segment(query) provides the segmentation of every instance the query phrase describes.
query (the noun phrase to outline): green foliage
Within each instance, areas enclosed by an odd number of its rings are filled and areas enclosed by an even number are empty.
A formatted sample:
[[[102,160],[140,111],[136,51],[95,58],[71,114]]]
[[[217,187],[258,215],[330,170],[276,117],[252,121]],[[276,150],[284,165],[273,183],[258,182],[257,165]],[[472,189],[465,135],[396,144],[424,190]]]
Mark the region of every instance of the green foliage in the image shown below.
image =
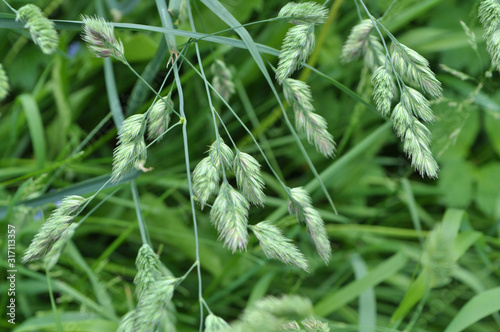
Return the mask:
[[[2,1],[0,5],[0,227],[6,232],[10,224],[16,229],[16,325],[1,320],[0,330],[29,331],[387,331],[497,331],[500,325],[498,260],[500,207],[500,118],[498,22],[500,9],[497,1],[405,0],[307,2],[209,0],[60,2],[46,0],[31,4]],[[9,242],[1,240],[0,266],[8,271]],[[3,297],[3,315],[10,297]]]

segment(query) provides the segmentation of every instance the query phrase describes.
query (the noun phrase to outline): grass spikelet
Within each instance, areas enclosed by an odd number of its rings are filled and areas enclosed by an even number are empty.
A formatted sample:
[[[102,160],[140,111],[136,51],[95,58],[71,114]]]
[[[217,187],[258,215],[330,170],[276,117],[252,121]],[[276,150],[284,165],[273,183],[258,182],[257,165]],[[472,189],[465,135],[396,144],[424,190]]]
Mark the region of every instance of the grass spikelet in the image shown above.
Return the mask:
[[[295,125],[299,131],[305,131],[307,136],[308,142],[315,145],[316,149],[326,157],[332,157],[335,153],[335,143],[332,135],[328,132],[326,120],[315,112],[312,102],[312,95],[309,86],[303,81],[288,78],[283,81],[283,88],[285,99],[293,106],[295,115]]]
[[[288,19],[290,23],[297,24],[320,24],[325,22],[328,16],[328,9],[321,5],[315,2],[305,2],[301,3],[289,2],[279,11],[278,17]]]
[[[206,317],[205,324],[205,328],[204,332],[221,332],[230,327],[228,323],[223,319],[211,313]]]
[[[451,274],[456,265],[456,258],[454,250],[454,241],[453,237],[446,233],[443,229],[442,224],[438,224],[429,234],[426,240],[422,257],[422,265],[424,270],[428,270],[430,278],[430,287],[439,287],[449,282]]]
[[[221,95],[224,100],[228,101],[230,97],[234,94],[235,90],[235,86],[232,80],[232,73],[227,67],[224,61],[217,59],[211,66],[211,70],[213,75],[214,75],[213,79],[212,84],[215,90]]]
[[[226,182],[224,182],[221,186],[219,193],[212,207],[210,215],[211,220],[214,226],[217,230],[219,234],[219,239],[223,240],[225,246],[232,250],[233,254],[237,250],[246,250],[248,242],[248,233],[247,229],[248,221],[248,214],[249,204],[245,197]]]
[[[258,239],[261,247],[265,255],[270,259],[275,259],[287,264],[292,264],[306,271],[308,270],[308,263],[304,256],[292,242],[292,241],[284,236],[280,230],[280,229],[266,221],[262,221],[256,225],[251,227],[252,230]]]
[[[204,157],[198,164],[195,168],[193,172],[193,188],[194,194],[202,209],[209,199],[211,195],[215,192],[219,184],[219,174],[216,167],[213,165],[210,157]]]
[[[238,187],[249,202],[255,205],[264,206],[265,195],[263,194],[264,182],[260,173],[260,165],[255,158],[246,153],[236,150],[234,162],[234,170]]]
[[[357,59],[360,55],[365,53],[368,45],[369,39],[370,34],[373,28],[373,24],[370,19],[366,19],[361,22],[352,28],[351,32],[348,37],[347,40],[342,49],[341,58],[340,56],[342,62],[347,63]]]
[[[376,69],[372,76],[373,94],[373,98],[376,104],[376,108],[382,115],[387,116],[390,114],[391,108],[391,102],[394,97],[393,89],[394,83],[392,76],[389,73],[384,64]]]
[[[393,45],[392,50],[392,61],[396,72],[402,76],[407,81],[412,84],[419,86],[424,91],[433,97],[437,98],[442,96],[442,90],[441,83],[436,78],[429,66],[429,62],[425,58],[415,51],[402,44],[398,43]]]
[[[483,36],[486,41],[486,46],[487,50],[491,57],[492,65],[496,67],[497,70],[500,70],[500,28],[499,30],[500,22],[500,4],[495,0],[485,0],[481,2],[479,7],[478,14],[480,21],[484,28]]]
[[[162,278],[152,284],[147,290],[139,301],[135,312],[134,329],[133,331],[140,332],[150,332],[155,330],[155,328],[164,314],[166,314],[166,309],[172,298],[175,287],[179,279],[171,278]]]
[[[401,97],[401,102],[405,109],[411,111],[414,116],[421,119],[426,122],[431,122],[434,120],[434,116],[432,110],[431,110],[429,101],[418,91],[410,87],[404,86],[402,90]]]
[[[85,200],[82,196],[72,195],[64,198],[50,216],[41,227],[29,246],[26,250],[22,259],[23,263],[39,259],[47,255],[51,250],[56,242],[66,236],[69,227],[76,216],[76,213]]]
[[[276,78],[279,83],[280,84],[294,72],[302,67],[302,66],[314,49],[315,40],[314,31],[314,25],[297,25],[289,29],[286,35],[280,52],[278,66],[276,70]]]
[[[136,286],[136,290],[137,298],[141,299],[146,292],[154,283],[157,280],[161,277],[159,257],[152,249],[148,244],[143,244],[140,249],[136,261],[136,266],[138,271],[134,279],[134,283]]]
[[[116,39],[114,32],[114,28],[110,23],[105,21],[103,18],[95,16],[95,17],[86,16],[82,15],[84,33],[82,36],[83,40],[86,42],[89,49],[96,57],[103,58],[112,57],[122,62],[126,62],[123,45],[121,41]]]
[[[121,318],[119,327],[118,328],[116,332],[134,332],[134,321],[136,312],[137,311],[134,310],[130,311]]]
[[[224,143],[224,141],[220,138],[214,142],[210,147],[209,152],[209,156],[213,165],[216,167],[218,172],[222,173],[223,169],[232,169],[233,166],[234,154],[230,147]]]
[[[114,149],[113,167],[111,177],[112,181],[116,182],[123,178],[128,173],[136,167],[139,168],[145,163],[147,156],[146,143],[145,145],[143,134],[145,122],[144,114],[137,114],[131,116],[124,121],[118,133],[118,146]]]
[[[25,24],[25,28],[29,29],[33,42],[38,45],[44,54],[52,54],[57,48],[59,40],[58,34],[54,27],[54,23],[50,20],[43,16],[43,14],[39,7],[32,4],[28,4],[20,8],[17,13],[16,21],[22,20]]]
[[[331,254],[331,248],[323,220],[317,211],[312,206],[310,197],[306,190],[300,187],[290,189],[289,206],[289,210],[290,214],[295,215],[299,221],[305,223],[305,224],[319,254],[325,263],[328,264]]]
[[[437,178],[439,167],[433,156],[429,147],[430,141],[430,131],[411,113],[420,112],[426,112],[424,104],[407,106],[409,102],[414,102],[413,97],[407,96],[404,99],[402,95],[401,102],[397,104],[392,113],[391,118],[393,121],[393,127],[396,134],[404,142],[403,149],[411,158],[411,165],[423,176],[427,176],[431,178]],[[411,92],[406,92],[404,88],[403,94],[408,94]],[[403,101],[409,99],[411,101]],[[420,108],[416,110],[413,108]],[[428,111],[430,112],[430,107]]]
[[[9,92],[10,88],[8,78],[4,69],[1,63],[0,64],[0,102],[4,100],[7,96]]]
[[[151,107],[147,113],[148,139],[151,140],[161,139],[163,134],[167,131],[170,121],[173,108],[173,103],[169,95],[163,99],[158,99]]]

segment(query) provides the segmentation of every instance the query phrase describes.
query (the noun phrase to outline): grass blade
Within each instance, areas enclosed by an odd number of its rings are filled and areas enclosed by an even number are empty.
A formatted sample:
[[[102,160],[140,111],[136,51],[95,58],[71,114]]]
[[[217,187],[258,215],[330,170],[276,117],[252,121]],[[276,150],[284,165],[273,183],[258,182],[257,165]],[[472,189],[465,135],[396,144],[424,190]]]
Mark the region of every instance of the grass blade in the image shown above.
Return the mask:
[[[42,119],[40,111],[38,107],[37,103],[32,95],[28,94],[21,94],[18,98],[22,106],[26,116],[26,120],[28,124],[30,134],[38,170],[39,169],[43,168],[46,160],[46,142],[44,132]]]

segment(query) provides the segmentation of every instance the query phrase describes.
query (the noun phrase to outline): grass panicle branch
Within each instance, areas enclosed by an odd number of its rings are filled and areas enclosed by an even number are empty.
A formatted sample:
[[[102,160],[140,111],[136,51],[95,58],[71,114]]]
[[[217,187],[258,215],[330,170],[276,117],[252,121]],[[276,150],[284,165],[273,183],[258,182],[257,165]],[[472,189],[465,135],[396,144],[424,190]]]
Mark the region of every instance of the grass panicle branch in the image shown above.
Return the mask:
[[[122,41],[116,39],[114,32],[114,27],[102,18],[97,16],[93,17],[82,15],[83,27],[84,32],[82,36],[83,40],[86,42],[89,49],[96,57],[103,58],[112,57],[122,62],[126,63]]]
[[[59,37],[54,27],[54,23],[45,17],[44,16],[40,8],[33,4],[29,4],[20,8],[17,12],[16,20],[25,22],[25,28],[29,29],[33,42],[38,45],[44,54],[52,54],[57,49],[59,41]]]
[[[68,229],[74,220],[80,207],[85,203],[86,199],[80,196],[72,195],[64,198],[50,216],[41,227],[29,246],[26,250],[22,259],[23,263],[28,262],[42,258],[48,254],[52,249],[55,243],[66,236],[68,232]]]
[[[2,64],[0,62],[0,102],[1,102],[6,98],[9,93],[10,88],[9,83],[8,77],[4,69]]]
[[[278,15],[279,18],[283,18],[289,20],[289,23],[306,25],[311,24],[321,24],[325,22],[328,16],[328,9],[325,7],[315,2],[305,2],[301,3],[289,2],[281,9]]]
[[[225,246],[232,250],[233,253],[238,250],[246,250],[248,242],[248,233],[247,229],[248,223],[248,215],[249,203],[244,196],[237,191],[229,183],[225,182],[221,185],[219,193],[213,204],[210,214],[211,221],[219,234],[219,239],[223,240]]]
[[[325,263],[328,264],[331,256],[331,248],[330,244],[323,221],[317,210],[313,208],[310,197],[306,190],[302,187],[290,188],[289,205],[289,211],[291,215],[295,215],[299,221],[305,224],[319,254]]]
[[[135,168],[142,168],[147,158],[147,148],[143,137],[145,122],[145,118],[144,114],[136,114],[126,118],[118,132],[118,144],[114,151],[113,166],[111,177],[112,181],[116,182],[123,178],[127,174]]]
[[[292,264],[308,272],[308,263],[304,256],[297,247],[293,244],[291,240],[285,237],[282,233],[279,228],[266,221],[262,221],[256,225],[250,227],[258,239],[261,247],[265,255],[270,259],[275,259],[287,264]]]
[[[237,186],[248,201],[255,205],[264,206],[265,196],[263,192],[264,182],[260,173],[260,165],[257,160],[247,153],[236,150],[233,167],[236,178]]]
[[[296,321],[286,322],[288,323],[283,324],[283,330],[290,331],[294,331],[305,332],[309,331],[314,332],[329,332],[330,330],[328,324],[320,321],[316,319],[312,316],[310,316],[303,320],[302,320],[300,324]]]
[[[283,89],[285,97],[288,103],[292,105],[295,113],[295,125],[299,131],[305,131],[308,139],[309,143],[314,144],[317,150],[325,156],[330,157],[334,156],[335,152],[335,143],[332,135],[328,132],[326,120],[315,112],[315,110],[312,104],[312,94],[310,88],[304,81],[288,78],[283,81]]]

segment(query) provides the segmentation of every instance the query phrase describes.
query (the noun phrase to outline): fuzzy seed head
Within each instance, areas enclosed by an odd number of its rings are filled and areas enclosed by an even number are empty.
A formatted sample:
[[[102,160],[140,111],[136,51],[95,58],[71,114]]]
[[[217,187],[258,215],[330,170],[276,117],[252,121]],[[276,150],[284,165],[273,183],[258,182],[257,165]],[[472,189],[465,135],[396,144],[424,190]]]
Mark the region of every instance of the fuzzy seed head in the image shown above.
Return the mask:
[[[59,40],[58,34],[54,27],[54,23],[45,17],[39,7],[32,4],[28,4],[20,8],[17,13],[16,21],[23,21],[25,24],[25,28],[29,29],[33,42],[39,46],[44,54],[52,54],[57,48]]]
[[[211,69],[213,75],[214,75],[213,79],[212,84],[214,88],[220,95],[224,100],[228,101],[230,97],[234,94],[235,90],[235,86],[232,80],[232,73],[227,67],[224,61],[218,59],[212,64]]]
[[[454,252],[454,238],[444,231],[442,224],[438,224],[429,234],[426,240],[422,257],[422,263],[423,269],[428,271],[430,276],[430,287],[438,287],[442,286],[448,282],[453,271],[456,266],[456,256]]]
[[[137,298],[140,300],[148,290],[152,286],[156,280],[159,280],[161,276],[160,267],[160,263],[158,255],[156,254],[148,244],[143,244],[138,253],[136,261],[136,266],[138,271],[134,279],[134,283],[136,286],[136,290]]]
[[[206,157],[201,160],[195,168],[193,172],[193,188],[194,194],[197,200],[200,204],[202,209],[209,199],[212,194],[217,190],[219,183],[219,174],[210,157]]]
[[[264,206],[265,195],[263,194],[264,182],[260,173],[260,165],[255,158],[246,153],[236,150],[233,169],[234,170],[238,187],[249,202],[255,205]]]
[[[148,332],[153,331],[166,311],[168,305],[171,301],[178,279],[170,278],[163,278],[154,282],[145,292],[141,299],[140,299],[135,312],[134,329],[133,331],[142,332]]]
[[[297,25],[289,29],[285,37],[279,57],[279,61],[276,73],[276,78],[280,85],[283,81],[283,80],[291,76],[296,70],[301,68],[313,50],[315,44],[314,25]]]
[[[396,45],[393,43],[392,50],[392,61],[396,72],[400,75],[407,81],[412,84],[417,85],[424,91],[433,97],[437,98],[442,96],[442,92],[441,83],[436,78],[429,66],[429,62],[425,58],[415,51],[400,43]]]
[[[340,59],[345,63],[351,62],[359,57],[360,55],[365,53],[368,45],[369,39],[370,34],[373,28],[373,22],[369,19],[367,19],[354,26],[346,42],[343,47]]]
[[[297,130],[306,132],[308,142],[315,145],[316,149],[326,157],[332,157],[335,153],[335,143],[332,135],[328,132],[326,120],[315,112],[315,110],[312,104],[312,95],[309,86],[303,81],[288,78],[283,81],[283,89],[286,101],[293,106],[295,115],[295,123]]]
[[[214,226],[217,230],[219,234],[219,239],[224,241],[224,246],[228,247],[233,253],[238,250],[246,250],[248,242],[248,233],[247,229],[248,221],[248,214],[249,204],[243,195],[242,195],[226,182],[221,185],[219,193],[212,207],[210,215],[211,220]]]
[[[123,178],[127,174],[135,168],[140,168],[145,162],[147,158],[147,150],[143,135],[145,120],[144,114],[135,114],[124,120],[122,125],[118,132],[118,144],[114,151],[113,164],[113,168],[111,176],[112,181],[116,182]]]
[[[114,27],[108,22],[107,22],[102,18],[97,16],[93,17],[82,15],[83,27],[84,33],[82,36],[83,40],[86,42],[89,49],[96,57],[103,58],[112,57],[120,61],[125,62],[123,43],[115,38],[114,31]]]
[[[22,261],[24,263],[42,258],[50,252],[56,242],[66,237],[69,227],[76,216],[77,211],[86,200],[80,196],[72,195],[64,198],[59,205],[41,227],[28,248],[25,252]]]
[[[144,114],[136,114],[131,116],[124,120],[122,126],[119,130],[118,134],[120,143],[127,143],[132,142],[138,138],[141,134],[143,130],[144,121],[145,119]]]
[[[8,78],[4,69],[1,63],[0,64],[0,102],[4,100],[7,96],[9,92],[10,88]]]
[[[173,103],[169,95],[162,99],[158,99],[149,110],[147,114],[148,130],[148,139],[150,140],[161,139],[163,134],[167,131],[169,125],[172,112],[173,108]]]
[[[287,264],[292,264],[306,271],[308,270],[308,263],[304,256],[292,242],[292,241],[283,235],[279,228],[266,221],[263,221],[256,225],[251,227],[252,230],[258,239],[261,247],[265,255],[270,259],[275,259]]]
[[[412,88],[404,86],[402,91],[401,98],[401,102],[404,108],[412,113],[416,117],[421,119],[426,122],[431,122],[434,120],[434,116],[430,107],[429,101],[418,91]]]
[[[204,332],[221,332],[225,330],[226,329],[230,328],[229,324],[223,319],[211,313],[206,317],[205,324],[205,328]]]
[[[309,195],[306,190],[301,187],[298,187],[290,189],[289,204],[289,211],[291,215],[295,215],[299,221],[305,223],[305,224],[319,254],[325,263],[327,265],[331,256],[331,248],[330,244],[323,221],[317,210],[313,208]]]
[[[328,15],[328,9],[321,5],[315,2],[305,2],[301,3],[289,2],[281,9],[278,15],[279,18],[284,18],[288,19],[291,23],[296,24],[320,24],[325,22]]]
[[[372,76],[373,94],[373,98],[376,104],[377,109],[382,115],[387,116],[389,115],[391,108],[391,102],[394,97],[393,91],[394,82],[393,78],[389,73],[384,64],[376,69]]]
[[[230,147],[224,143],[224,141],[219,137],[210,147],[209,151],[209,155],[212,164],[216,167],[218,172],[222,174],[222,169],[232,169],[234,157],[234,154]]]

